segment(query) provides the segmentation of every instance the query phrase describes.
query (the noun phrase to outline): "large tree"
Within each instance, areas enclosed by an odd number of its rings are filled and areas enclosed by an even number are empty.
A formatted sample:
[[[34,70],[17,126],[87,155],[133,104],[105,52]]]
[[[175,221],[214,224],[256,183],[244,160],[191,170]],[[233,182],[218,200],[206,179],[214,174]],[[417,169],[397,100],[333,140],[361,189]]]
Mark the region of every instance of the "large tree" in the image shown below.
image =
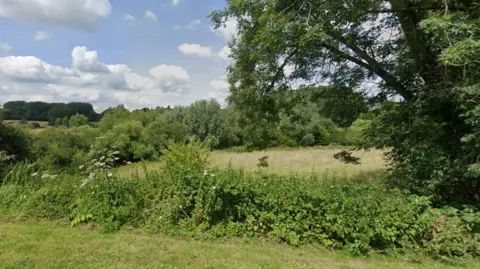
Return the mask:
[[[245,112],[245,116],[252,124],[260,118],[274,120],[279,107],[272,92],[292,89],[300,84],[304,87],[326,83],[335,84],[362,91],[378,104],[379,110],[378,119],[367,134],[371,146],[382,147],[393,147],[390,158],[400,183],[417,193],[434,196],[439,201],[478,201],[480,170],[478,162],[480,158],[479,132],[480,50],[479,3],[472,0],[357,0],[353,1],[307,0],[228,0],[225,10],[214,12],[211,17],[215,27],[221,27],[228,21],[237,21],[237,35],[231,42],[233,64],[229,67],[230,101]]]

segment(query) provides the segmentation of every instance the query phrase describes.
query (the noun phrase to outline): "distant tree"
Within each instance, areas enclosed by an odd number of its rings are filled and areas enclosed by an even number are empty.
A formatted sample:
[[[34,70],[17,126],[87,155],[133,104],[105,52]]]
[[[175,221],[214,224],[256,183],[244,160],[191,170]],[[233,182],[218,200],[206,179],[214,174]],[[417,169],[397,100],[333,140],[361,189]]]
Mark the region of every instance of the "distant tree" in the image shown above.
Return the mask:
[[[225,115],[222,113],[220,105],[217,101],[212,99],[210,100],[204,100],[198,101],[190,105],[186,110],[184,121],[185,126],[188,134],[196,137],[200,141],[205,142],[210,141],[213,147],[217,146],[221,137],[225,136],[226,126]]]
[[[324,102],[321,110],[322,114],[329,118],[338,126],[342,128],[350,127],[352,124],[362,113],[367,111],[367,105],[363,96],[352,89],[342,86],[335,85],[328,87],[324,87],[321,92]]]
[[[77,114],[73,116],[72,116],[69,121],[69,126],[72,127],[76,127],[89,124],[88,123],[88,118],[85,116],[81,114]]]
[[[67,118],[66,116],[62,118],[61,121],[61,125],[66,126],[64,127],[68,127],[69,121],[68,116]]]
[[[54,126],[61,126],[62,124],[62,118],[56,118],[54,122]]]

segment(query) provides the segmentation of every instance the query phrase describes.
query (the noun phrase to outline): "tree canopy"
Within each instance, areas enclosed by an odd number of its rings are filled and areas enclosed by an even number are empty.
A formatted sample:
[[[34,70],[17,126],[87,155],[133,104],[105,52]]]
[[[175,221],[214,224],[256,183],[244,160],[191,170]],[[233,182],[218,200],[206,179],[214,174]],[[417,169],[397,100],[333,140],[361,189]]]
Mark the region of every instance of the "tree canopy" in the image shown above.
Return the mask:
[[[434,196],[440,201],[479,200],[477,191],[480,187],[479,111],[480,73],[480,7],[478,2],[469,0],[446,0],[442,1],[422,0],[369,0],[347,1],[305,0],[228,0],[226,9],[211,13],[211,17],[215,27],[222,27],[226,21],[233,20],[237,22],[237,34],[230,44],[233,62],[229,68],[230,102],[243,111],[247,122],[253,125],[260,117],[269,121],[278,120],[276,116],[281,106],[274,98],[273,92],[309,87],[313,85],[327,84],[350,88],[366,96],[373,103],[379,117],[367,133],[368,146],[381,147],[393,147],[390,157],[398,182],[414,192]]]

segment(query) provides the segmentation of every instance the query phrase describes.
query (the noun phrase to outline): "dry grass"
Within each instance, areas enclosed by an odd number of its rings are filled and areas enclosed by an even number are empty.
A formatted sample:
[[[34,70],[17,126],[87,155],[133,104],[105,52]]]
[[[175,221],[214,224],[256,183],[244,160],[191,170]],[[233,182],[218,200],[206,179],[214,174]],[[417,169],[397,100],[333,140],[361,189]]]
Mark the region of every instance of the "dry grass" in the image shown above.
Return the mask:
[[[28,121],[28,124],[33,123],[38,123],[42,128],[48,126],[48,121]],[[13,124],[11,125],[17,124],[21,124],[20,122],[22,121],[18,120],[4,120],[4,123],[9,124]]]
[[[269,172],[280,174],[303,174],[310,173],[335,175],[342,177],[350,177],[356,174],[368,172],[374,172],[379,171],[385,168],[385,162],[383,158],[383,151],[374,150],[372,151],[356,151],[353,155],[361,159],[361,165],[343,164],[332,156],[340,150],[336,149],[301,149],[299,150],[271,150],[264,152],[238,153],[224,152],[214,152],[211,156],[212,165],[222,168],[228,167],[230,165],[235,168],[241,168],[247,171],[251,171],[257,169],[258,159],[266,155],[269,156],[268,160],[269,168],[262,168]]]
[[[20,268],[24,269],[39,268],[55,269],[92,268],[118,269],[127,268],[190,268],[194,269],[235,268],[300,268],[353,269],[413,269],[430,268],[445,269],[453,267],[427,259],[422,259],[420,263],[409,263],[405,257],[394,259],[381,256],[373,256],[369,258],[353,258],[341,252],[329,251],[313,245],[294,247],[271,242],[258,242],[229,239],[224,242],[214,241],[201,241],[190,239],[175,238],[158,235],[148,235],[138,231],[123,232],[112,234],[103,234],[97,231],[90,231],[78,229],[73,229],[47,222],[0,223],[0,268]],[[476,261],[465,261],[460,264],[464,268],[479,268],[480,264]]]
[[[231,165],[231,167],[243,169],[247,172],[260,169],[281,175],[296,174],[305,175],[313,173],[328,177],[347,178],[360,174],[373,174],[385,168],[385,162],[383,158],[383,151],[376,150],[368,151],[358,151],[353,154],[361,158],[361,165],[343,164],[332,156],[340,150],[338,149],[305,149],[285,150],[277,149],[264,152],[237,153],[222,151],[216,151],[211,153],[210,158],[212,167],[225,168]],[[150,171],[159,171],[162,165],[160,161],[151,163],[140,163],[122,167],[117,171],[121,177],[143,176],[145,170]],[[258,160],[266,154],[269,156],[268,162],[269,168],[257,168]]]

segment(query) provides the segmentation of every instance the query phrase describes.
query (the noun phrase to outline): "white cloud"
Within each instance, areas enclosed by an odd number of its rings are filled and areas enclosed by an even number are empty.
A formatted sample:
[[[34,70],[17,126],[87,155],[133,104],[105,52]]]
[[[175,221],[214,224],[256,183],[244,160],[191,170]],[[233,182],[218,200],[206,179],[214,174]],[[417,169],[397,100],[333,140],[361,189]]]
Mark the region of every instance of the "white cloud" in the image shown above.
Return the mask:
[[[112,7],[109,0],[71,0],[67,1],[63,0],[0,0],[0,17],[4,17],[9,18],[62,26],[90,31],[95,30],[98,20],[106,17],[110,14]]]
[[[157,21],[157,17],[156,16],[151,10],[147,10],[145,13],[145,17],[148,21],[149,20],[156,22]]]
[[[218,54],[218,56],[222,59],[226,61],[230,60],[230,58],[229,58],[232,52],[230,48],[228,46],[224,46]]]
[[[224,27],[223,27],[216,29],[212,29],[217,35],[221,36],[224,40],[228,42],[229,41],[237,36],[237,28],[238,24],[236,20],[234,19],[230,19],[226,21]]]
[[[192,21],[186,25],[185,26],[186,30],[187,29],[193,30],[198,28],[198,27],[201,23],[201,21],[199,20],[196,20]]]
[[[180,51],[184,54],[187,55],[194,55],[200,57],[211,57],[212,55],[212,51],[211,47],[205,47],[198,44],[190,44],[186,43],[179,46],[178,49]]]
[[[40,41],[45,40],[50,38],[50,35],[47,33],[43,31],[37,31],[35,34],[34,38],[36,41]]]
[[[64,79],[62,78],[74,77],[75,75],[73,70],[66,68],[49,64],[33,56],[9,56],[7,57],[0,58],[0,77],[4,77],[16,82],[39,82],[50,83]]]
[[[166,102],[173,103],[172,99],[180,93],[189,88],[190,76],[187,71],[178,66],[161,64],[150,69],[148,75],[144,76],[134,72],[126,65],[122,64],[111,65],[103,63],[100,59],[96,51],[90,51],[85,47],[77,46],[72,51],[72,67],[53,65],[33,56],[16,56],[0,57],[0,100],[38,100],[52,102],[65,102],[85,100],[94,104],[99,109],[115,104],[123,103],[133,108],[166,104]]]
[[[0,42],[0,52],[8,53],[9,52],[12,50],[12,46],[11,46],[7,43]]]
[[[190,79],[189,74],[182,68],[177,66],[163,65],[159,65],[159,66],[152,68],[149,72],[152,76],[156,78],[158,82],[161,87],[170,91],[176,91],[181,88],[187,86]]]
[[[215,80],[210,81],[210,83],[209,83],[212,88],[216,90],[223,91],[228,90],[229,86],[228,82],[223,79],[219,80],[217,79],[213,79]]]
[[[183,0],[172,0],[172,5],[174,6],[178,6]]]
[[[100,60],[96,51],[88,51],[87,47],[82,47],[76,46],[72,51],[72,67],[77,70],[88,73],[109,73],[110,69],[103,63]]]
[[[130,14],[125,14],[124,19],[129,25],[135,25],[136,23],[136,17]]]
[[[229,86],[228,81],[227,83],[226,78],[223,77],[222,79],[215,79],[209,82],[210,87],[214,89],[208,93],[208,98],[213,98],[217,100],[218,102],[224,106],[227,102],[225,101],[229,94],[228,90]]]

